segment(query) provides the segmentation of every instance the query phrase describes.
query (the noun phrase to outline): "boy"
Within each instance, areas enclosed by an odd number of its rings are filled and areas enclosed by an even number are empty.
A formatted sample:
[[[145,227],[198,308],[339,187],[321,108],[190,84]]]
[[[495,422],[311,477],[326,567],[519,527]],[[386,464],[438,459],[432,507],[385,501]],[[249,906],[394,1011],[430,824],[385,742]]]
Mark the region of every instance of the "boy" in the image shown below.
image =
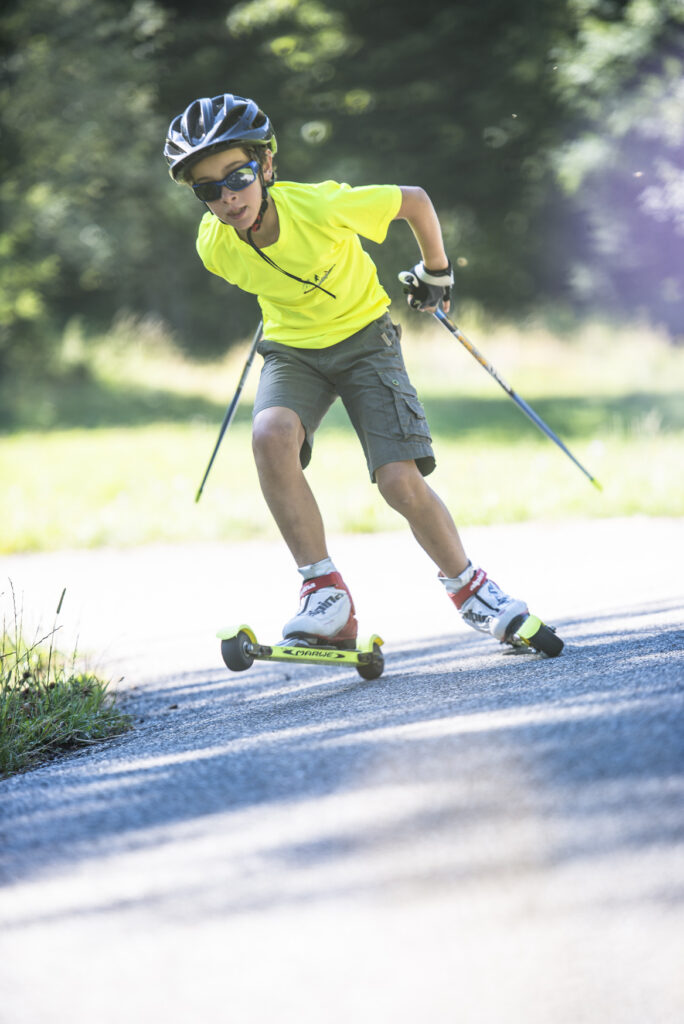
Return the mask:
[[[389,299],[378,281],[376,267],[359,242],[359,235],[381,243],[392,220],[406,220],[414,233],[423,259],[412,268],[408,304],[421,312],[433,312],[440,302],[447,313],[453,276],[436,213],[423,188],[391,185],[354,188],[329,181],[318,184],[276,183],[273,163],[278,147],[271,122],[252,100],[231,94],[196,100],[170,124],[164,152],[173,180],[190,187],[207,208],[199,226],[197,249],[208,270],[258,297],[263,316],[264,334],[258,349],[264,360],[253,412],[253,449],[262,493],[303,579],[299,611],[283,626],[284,639],[354,648],[358,630],[352,598],[328,552],[321,514],[303,472],[310,459],[315,431],[336,396],[340,396],[364,449],[370,475],[388,504],[405,517],[416,539],[438,568],[441,582],[467,624],[505,642],[528,613],[525,603],[510,597],[468,560],[450,512],[423,479],[435,466],[428,425],[402,360],[399,328],[389,319]]]

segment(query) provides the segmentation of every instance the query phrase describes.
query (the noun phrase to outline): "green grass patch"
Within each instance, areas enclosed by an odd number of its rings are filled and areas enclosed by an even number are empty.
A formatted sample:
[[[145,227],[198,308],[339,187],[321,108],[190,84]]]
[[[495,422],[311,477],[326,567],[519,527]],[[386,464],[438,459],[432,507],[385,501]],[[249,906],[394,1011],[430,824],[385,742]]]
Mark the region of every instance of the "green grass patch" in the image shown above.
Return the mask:
[[[108,739],[131,728],[131,719],[117,708],[105,682],[95,674],[78,669],[76,655],[68,659],[54,647],[55,630],[28,643],[22,635],[21,617],[13,600],[14,613],[12,622],[3,622],[0,640],[0,776],[5,777],[34,768],[59,754]]]
[[[653,332],[626,333],[595,325],[564,342],[540,328],[487,330],[476,326],[469,334],[499,372],[554,430],[605,489],[599,494],[571,461],[527,419],[490,376],[432,319],[404,337],[405,359],[425,405],[433,434],[438,466],[430,481],[461,524],[624,515],[682,516],[681,457],[684,438],[684,352]],[[261,496],[250,450],[250,408],[259,371],[255,366],[235,421],[226,436],[199,505],[194,498],[246,355],[244,345],[215,364],[193,364],[182,358],[164,339],[130,332],[102,339],[81,366],[72,352],[70,370],[61,382],[22,387],[15,426],[0,438],[0,550],[6,553],[110,545],[277,537]],[[317,436],[309,475],[330,533],[403,528],[403,522],[384,503],[369,480],[360,447],[339,401],[331,410]]]

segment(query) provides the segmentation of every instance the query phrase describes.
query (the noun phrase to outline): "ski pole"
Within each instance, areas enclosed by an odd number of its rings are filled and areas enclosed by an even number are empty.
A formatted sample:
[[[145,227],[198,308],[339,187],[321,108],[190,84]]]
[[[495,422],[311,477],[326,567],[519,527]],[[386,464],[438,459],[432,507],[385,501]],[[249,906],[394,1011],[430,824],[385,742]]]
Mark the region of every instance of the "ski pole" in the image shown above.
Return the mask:
[[[258,343],[261,337],[263,322],[260,321],[252,341],[248,356],[238,383],[236,391],[224,417],[214,449],[194,501],[199,502],[201,495],[224,435],[229,427],[237,408],[243,388],[252,364]]]
[[[587,471],[559,438],[537,414],[503,379],[494,368],[461,331],[458,327],[451,322],[442,309],[438,308],[433,315],[470,353],[480,364],[497,382],[534,424],[562,450],[588,478],[593,485],[601,492],[602,488],[598,480]]]

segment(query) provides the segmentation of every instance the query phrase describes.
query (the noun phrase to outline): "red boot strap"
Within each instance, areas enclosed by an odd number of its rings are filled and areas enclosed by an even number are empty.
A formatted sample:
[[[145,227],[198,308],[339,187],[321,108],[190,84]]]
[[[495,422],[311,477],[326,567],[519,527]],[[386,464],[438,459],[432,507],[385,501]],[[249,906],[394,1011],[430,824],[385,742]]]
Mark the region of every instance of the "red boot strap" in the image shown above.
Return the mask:
[[[460,610],[467,600],[475,594],[484,584],[487,580],[487,575],[484,570],[478,569],[470,581],[458,591],[449,595],[458,609]]]
[[[300,592],[300,596],[304,597],[313,592],[324,587],[334,587],[349,592],[339,572],[334,572],[329,574],[313,578],[304,582]]]

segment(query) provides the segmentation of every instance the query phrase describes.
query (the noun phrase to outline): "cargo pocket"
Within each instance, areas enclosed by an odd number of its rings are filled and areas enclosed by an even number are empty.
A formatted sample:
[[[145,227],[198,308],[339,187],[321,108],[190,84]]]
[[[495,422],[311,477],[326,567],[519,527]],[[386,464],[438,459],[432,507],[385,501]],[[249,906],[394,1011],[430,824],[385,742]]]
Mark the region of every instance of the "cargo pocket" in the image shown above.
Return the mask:
[[[417,438],[423,440],[432,441],[430,432],[423,407],[413,386],[404,372],[399,370],[377,370],[378,374],[387,391],[391,393],[392,399],[388,418],[392,436],[404,438]]]

